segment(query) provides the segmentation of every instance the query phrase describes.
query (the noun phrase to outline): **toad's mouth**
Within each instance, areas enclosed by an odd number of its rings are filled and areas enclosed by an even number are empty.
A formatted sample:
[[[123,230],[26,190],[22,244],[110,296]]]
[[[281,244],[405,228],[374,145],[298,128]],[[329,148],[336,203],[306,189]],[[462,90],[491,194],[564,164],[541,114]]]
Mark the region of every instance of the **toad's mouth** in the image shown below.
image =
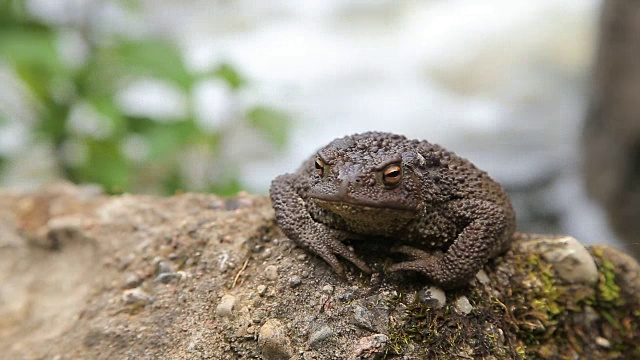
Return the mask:
[[[314,200],[320,207],[333,209],[343,207],[354,207],[361,208],[364,210],[386,210],[413,213],[417,213],[420,208],[417,204],[392,202],[387,200],[362,199],[336,194],[326,194],[310,193],[309,197]]]

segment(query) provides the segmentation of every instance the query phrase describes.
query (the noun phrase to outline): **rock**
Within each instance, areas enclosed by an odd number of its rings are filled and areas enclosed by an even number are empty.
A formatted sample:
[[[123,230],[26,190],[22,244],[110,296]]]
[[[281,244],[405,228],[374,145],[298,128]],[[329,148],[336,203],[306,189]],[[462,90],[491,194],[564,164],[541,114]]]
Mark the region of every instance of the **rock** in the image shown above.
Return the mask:
[[[633,258],[629,255],[608,245],[600,244],[592,246],[591,251],[596,254],[600,255],[600,257],[608,260],[617,271],[616,282],[624,296],[624,298],[629,299],[630,304],[633,306],[640,306],[640,264]]]
[[[262,326],[259,331],[258,338],[258,346],[264,359],[269,360],[285,360],[290,358],[292,351],[289,339],[286,334],[286,328],[278,319],[268,319]]]
[[[473,307],[466,296],[461,296],[456,299],[455,304],[455,308],[458,312],[462,314],[467,315],[473,310]]]
[[[226,294],[222,297],[220,301],[215,310],[216,315],[223,317],[232,317],[234,308],[236,304],[237,300],[235,296]]]
[[[333,331],[330,326],[324,325],[319,329],[310,334],[308,341],[308,346],[311,348],[315,348],[319,346],[322,342],[326,340],[333,335]]]
[[[264,270],[264,275],[267,280],[269,280],[274,281],[278,279],[278,267],[274,265],[268,265]]]
[[[420,290],[418,293],[418,298],[421,302],[425,303],[434,308],[438,309],[443,307],[446,303],[446,296],[444,291],[438,287],[434,286],[430,286]]]
[[[156,266],[156,274],[174,273],[175,269],[173,265],[170,261],[164,260],[158,260]]]
[[[610,348],[611,346],[611,345],[610,341],[605,338],[601,337],[596,337],[595,341],[597,345],[606,348]]]
[[[389,321],[389,309],[387,305],[390,300],[389,294],[383,293],[382,294],[355,300],[352,304],[351,307],[353,314],[352,323],[363,329],[378,333],[388,331]]]
[[[388,337],[383,334],[376,334],[366,337],[360,338],[351,351],[348,357],[349,360],[371,360],[375,359],[379,357],[383,354],[388,341]]]
[[[156,277],[154,281],[156,282],[165,283],[165,284],[170,282],[173,279],[177,277],[175,273],[168,273],[164,272],[166,273],[161,273]]]
[[[266,286],[261,284],[256,287],[256,292],[257,290],[258,295],[263,296],[264,296],[265,293],[267,288]]]
[[[553,265],[559,276],[566,281],[573,283],[581,283],[592,286],[596,284],[598,280],[598,271],[592,256],[583,245],[574,238],[569,236],[551,238],[535,239],[520,243],[524,252],[528,252],[532,251],[540,254],[546,260]]]
[[[491,283],[491,280],[487,274],[484,270],[483,268],[476,273],[476,279],[482,284],[487,285]]]
[[[328,295],[329,295],[333,294],[334,288],[332,285],[326,285],[322,287],[322,292]]]
[[[373,314],[364,307],[362,306],[355,306],[353,310],[354,316],[354,323],[360,327],[369,330],[373,330]]]
[[[300,277],[296,275],[290,277],[288,282],[290,287],[293,288],[294,288],[300,285],[302,281]]]
[[[95,198],[95,204],[71,215],[81,219],[82,227],[73,232],[55,249],[34,244],[16,228],[20,223],[14,213],[18,203],[33,196],[0,192],[0,315],[0,357],[10,359],[49,358],[58,354],[84,359],[103,358],[126,359],[151,358],[280,359],[313,360],[390,358],[407,359],[427,359],[442,356],[502,360],[522,358],[554,358],[633,359],[640,340],[640,303],[638,299],[639,265],[624,253],[606,246],[594,246],[589,249],[599,272],[596,286],[564,281],[536,247],[521,246],[531,240],[557,241],[551,236],[532,236],[517,238],[511,249],[486,265],[473,282],[445,292],[425,285],[426,280],[418,274],[385,277],[381,270],[390,259],[383,243],[353,241],[354,251],[373,266],[379,275],[367,276],[344,260],[347,279],[340,279],[320,257],[308,256],[302,264],[296,257],[301,250],[292,247],[273,223],[273,213],[267,197],[253,197],[253,205],[228,211],[208,207],[220,198],[214,195],[186,193],[165,198],[131,195]],[[172,274],[169,285],[154,281],[160,273]],[[34,231],[45,227],[55,211],[33,226]],[[292,289],[290,279],[299,275],[303,284]],[[266,268],[273,269],[273,281],[265,277]],[[78,201],[61,199],[60,206]],[[273,254],[265,259],[256,250]],[[483,284],[483,271],[492,282]],[[165,260],[172,266],[158,265]],[[47,197],[35,196],[45,203]]]
[[[133,273],[127,273],[124,279],[124,288],[127,289],[131,289],[139,286],[142,282],[142,280],[137,274]]]
[[[146,305],[152,301],[152,297],[148,293],[143,290],[139,288],[135,288],[133,289],[128,289],[122,292],[122,298],[126,305],[132,305],[136,304],[141,305]]]

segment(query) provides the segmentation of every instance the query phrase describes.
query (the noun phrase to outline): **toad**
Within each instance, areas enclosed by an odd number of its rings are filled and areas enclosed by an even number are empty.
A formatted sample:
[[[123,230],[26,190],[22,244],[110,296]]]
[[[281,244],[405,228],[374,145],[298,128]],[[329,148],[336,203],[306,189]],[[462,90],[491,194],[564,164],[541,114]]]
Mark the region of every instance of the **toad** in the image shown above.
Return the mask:
[[[381,237],[393,239],[397,244],[392,250],[408,258],[387,267],[388,272],[414,271],[422,274],[429,280],[445,288],[459,286],[470,280],[485,263],[508,248],[515,229],[515,214],[509,198],[502,186],[469,161],[433,143],[384,132],[368,132],[335,139],[303,163],[296,172],[279,176],[271,183],[270,195],[278,224],[286,235],[300,246],[319,256],[329,264],[337,274],[344,277],[344,268],[338,256],[344,258],[366,273],[372,273],[371,267],[343,242],[348,239],[366,240]]]

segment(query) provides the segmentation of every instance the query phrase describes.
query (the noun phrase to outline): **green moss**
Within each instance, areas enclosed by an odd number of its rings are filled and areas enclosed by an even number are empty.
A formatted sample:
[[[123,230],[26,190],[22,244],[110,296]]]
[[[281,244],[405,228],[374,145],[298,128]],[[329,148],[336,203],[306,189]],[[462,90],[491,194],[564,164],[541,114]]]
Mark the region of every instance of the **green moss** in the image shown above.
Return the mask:
[[[527,318],[529,322],[534,319],[539,321],[545,329],[555,325],[555,319],[559,314],[563,313],[565,309],[561,300],[564,294],[564,288],[558,285],[552,265],[541,259],[539,255],[535,254],[529,254],[519,262],[522,266],[518,269],[520,274],[515,278],[518,283],[513,288],[522,292],[520,298],[523,303],[519,306],[532,308],[527,314]],[[530,327],[525,326],[526,331],[530,333]],[[531,336],[526,336],[529,338],[535,342]]]
[[[466,296],[474,306],[473,314],[463,315],[456,312],[453,305],[446,305],[440,309],[435,309],[424,303],[420,302],[416,292],[405,295],[400,295],[388,303],[389,308],[404,308],[400,317],[389,325],[389,345],[385,358],[392,358],[403,355],[409,345],[413,345],[413,351],[422,358],[435,359],[450,359],[452,350],[467,349],[474,358],[481,358],[492,356],[499,359],[524,359],[525,355],[519,355],[514,348],[505,344],[505,338],[498,336],[498,329],[505,329],[511,327],[505,323],[504,312],[504,305],[495,299],[492,295],[481,288],[461,289],[447,292],[447,299],[454,299],[462,295]],[[488,328],[495,330],[490,332]]]
[[[640,309],[625,304],[624,293],[616,279],[620,271],[610,259],[593,254],[600,273],[599,283],[594,286],[566,283],[558,277],[552,265],[539,255],[514,251],[506,255],[496,266],[496,271],[486,271],[493,281],[491,286],[477,286],[447,291],[447,298],[454,299],[462,295],[466,296],[475,307],[470,315],[457,314],[452,305],[452,299],[443,309],[432,309],[418,300],[415,289],[405,288],[403,293],[388,304],[390,309],[402,309],[401,315],[396,316],[389,329],[390,344],[387,358],[399,358],[411,348],[411,353],[419,358],[448,359],[454,350],[461,351],[473,358],[493,357],[498,359],[563,358],[585,357],[618,359],[629,358],[640,358],[640,316]],[[608,339],[612,346],[606,348],[598,345],[593,340],[600,336]],[[504,335],[499,336],[492,330],[503,329]]]
[[[601,265],[599,269],[600,275],[600,280],[598,286],[599,296],[602,301],[609,303],[614,306],[620,306],[625,304],[621,296],[621,288],[615,283],[615,266],[611,262],[604,258],[601,258]]]

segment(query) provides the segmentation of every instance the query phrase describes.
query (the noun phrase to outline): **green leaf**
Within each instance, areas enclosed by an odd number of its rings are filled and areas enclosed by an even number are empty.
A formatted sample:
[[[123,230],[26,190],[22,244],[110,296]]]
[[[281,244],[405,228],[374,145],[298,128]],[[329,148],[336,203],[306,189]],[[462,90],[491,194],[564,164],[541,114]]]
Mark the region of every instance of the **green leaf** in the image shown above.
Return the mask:
[[[280,149],[284,147],[288,136],[289,124],[289,119],[286,113],[269,107],[261,106],[256,106],[248,111],[246,115],[249,124],[264,134],[271,143]]]
[[[232,178],[220,183],[214,184],[208,187],[208,192],[216,194],[222,196],[231,196],[235,195],[240,191],[244,189],[240,181],[236,178]]]
[[[148,140],[150,144],[150,154],[152,159],[156,161],[165,161],[176,156],[185,145],[194,142],[199,138],[202,134],[196,124],[192,120],[180,121],[168,123],[156,123],[156,126],[149,128],[146,134],[143,134]]]
[[[219,77],[226,81],[232,89],[236,90],[242,87],[247,83],[246,79],[241,76],[239,72],[237,72],[235,68],[228,64],[222,64],[211,74],[214,76]]]
[[[60,58],[55,45],[55,38],[52,32],[41,30],[25,28],[25,29],[18,28],[0,31],[0,61],[9,62],[15,69],[17,74],[30,89],[41,101],[48,102],[51,96],[50,92],[52,80],[56,77],[69,77],[69,71],[64,65]]]
[[[101,64],[120,67],[122,74],[155,77],[173,82],[185,90],[189,90],[195,81],[195,77],[187,70],[181,55],[176,47],[167,42],[155,39],[156,40],[132,41],[126,41],[118,42],[114,47],[107,49],[105,53],[101,55]]]
[[[0,32],[0,55],[4,60],[14,64],[14,67],[18,65],[50,74],[66,70],[60,58],[55,45],[55,38],[53,33],[47,31],[15,28],[4,30]]]
[[[107,141],[89,141],[89,160],[82,166],[71,171],[76,175],[76,181],[84,183],[97,183],[103,185],[107,192],[115,193],[128,190],[129,183],[129,166],[127,160],[120,151],[119,142],[109,140]]]

